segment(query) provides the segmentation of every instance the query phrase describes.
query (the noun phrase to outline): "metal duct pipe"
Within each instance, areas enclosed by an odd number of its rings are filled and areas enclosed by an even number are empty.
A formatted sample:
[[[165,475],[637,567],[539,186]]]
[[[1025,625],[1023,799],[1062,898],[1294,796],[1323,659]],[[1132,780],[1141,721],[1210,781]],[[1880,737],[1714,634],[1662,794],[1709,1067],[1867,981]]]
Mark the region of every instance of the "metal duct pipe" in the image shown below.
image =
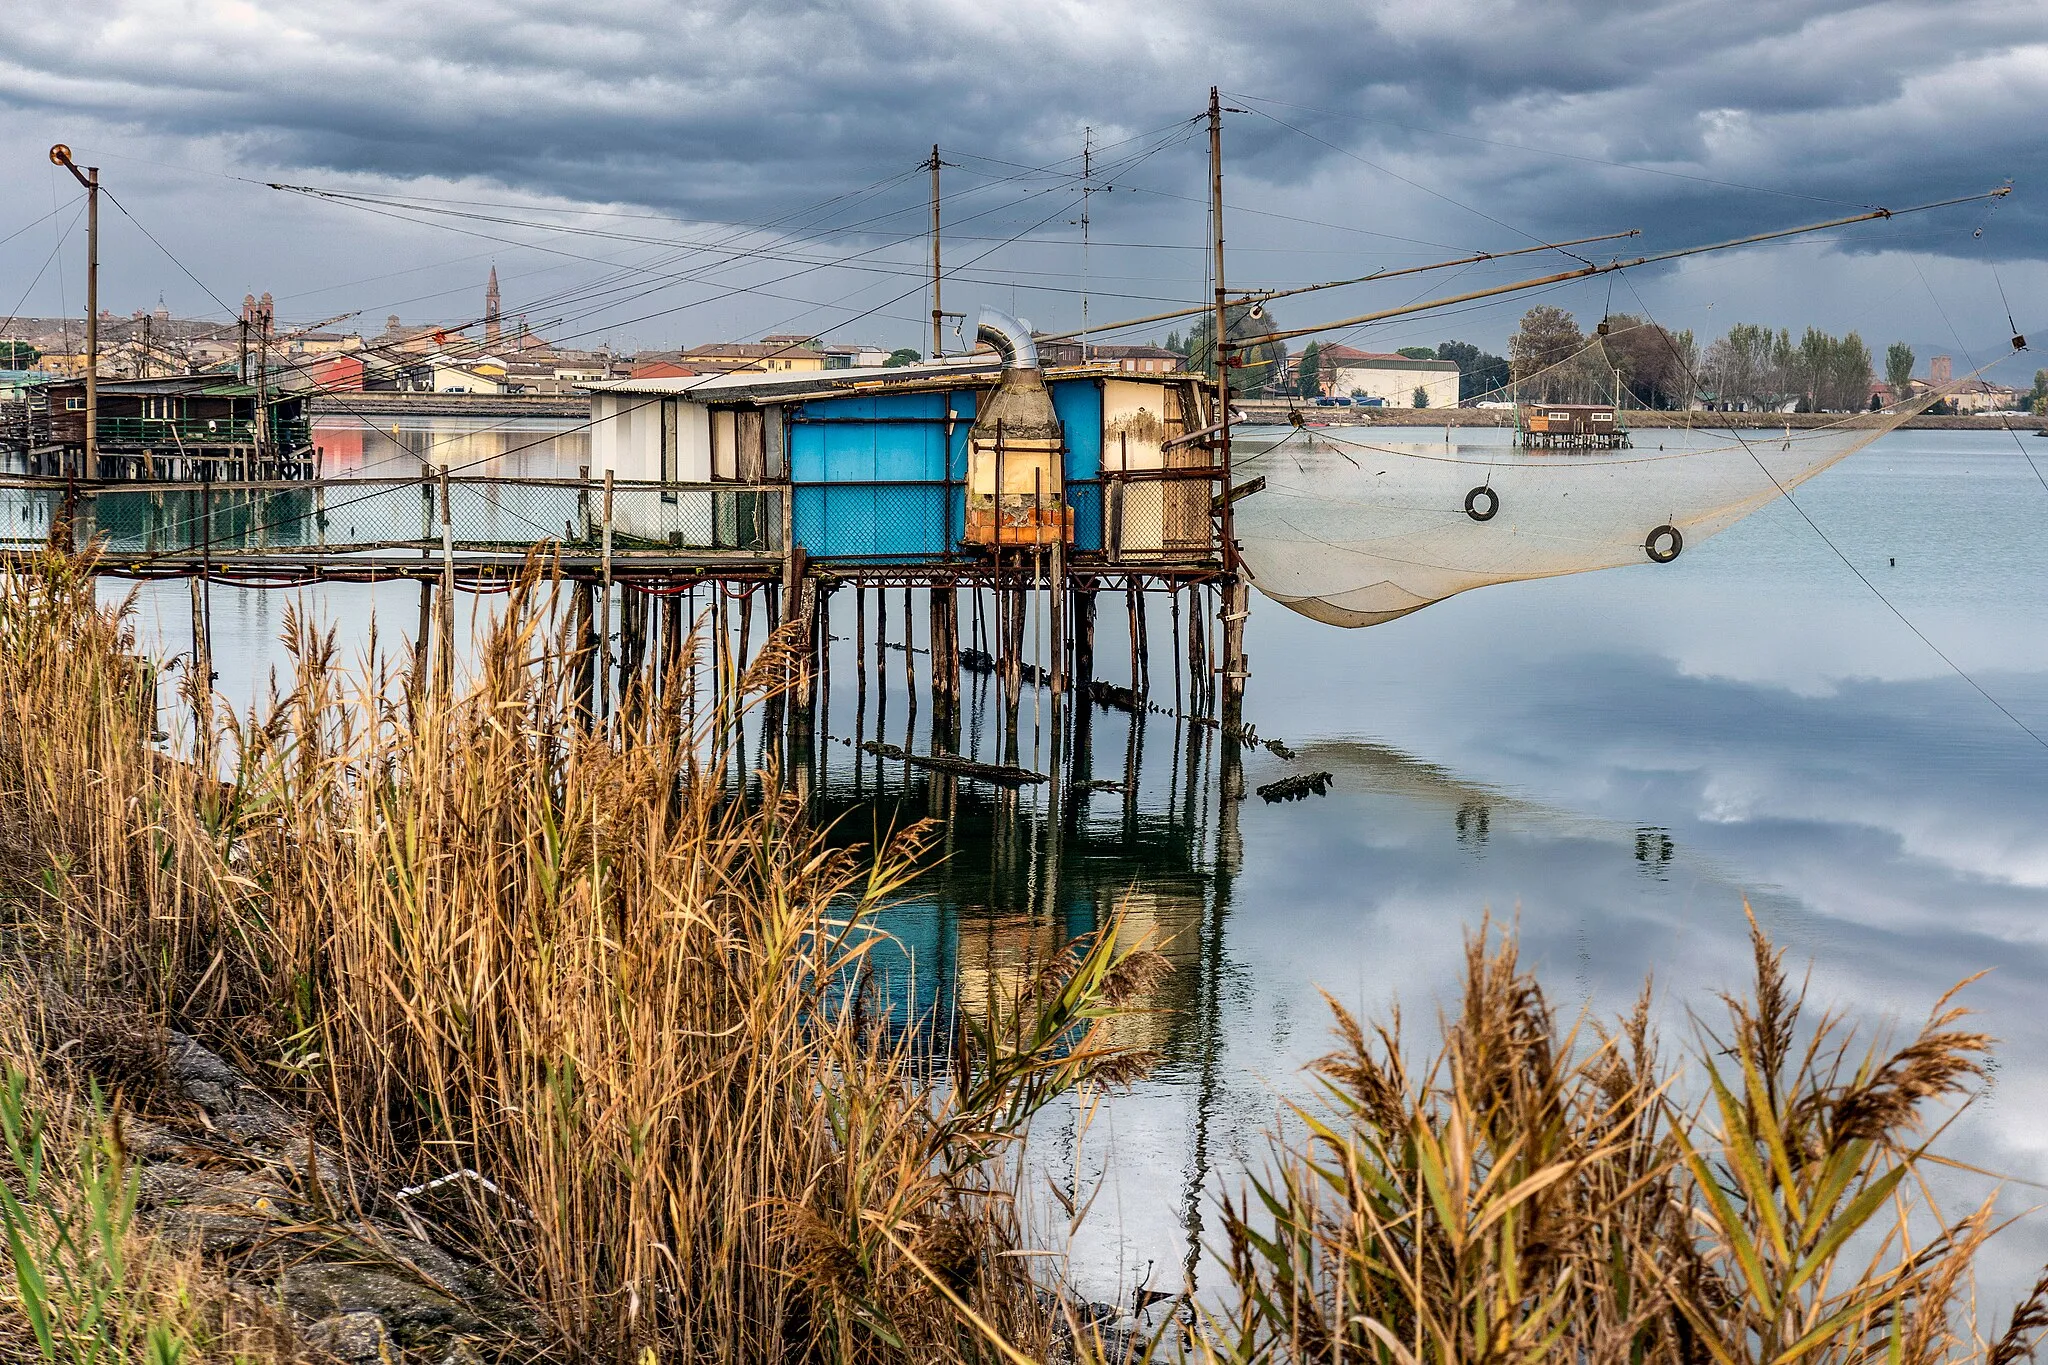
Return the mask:
[[[1039,361],[1036,346],[1027,326],[1018,320],[998,310],[984,306],[977,317],[976,342],[990,344],[1000,356],[1003,370],[1038,369]]]

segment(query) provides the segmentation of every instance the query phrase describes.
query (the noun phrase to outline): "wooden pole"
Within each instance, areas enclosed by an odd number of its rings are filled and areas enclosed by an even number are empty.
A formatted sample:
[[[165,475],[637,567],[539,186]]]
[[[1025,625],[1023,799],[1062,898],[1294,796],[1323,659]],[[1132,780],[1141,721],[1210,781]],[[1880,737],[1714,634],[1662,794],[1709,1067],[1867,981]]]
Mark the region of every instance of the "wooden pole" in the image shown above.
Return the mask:
[[[662,610],[659,671],[661,695],[665,703],[673,704],[673,688],[684,642],[683,605],[681,596],[672,592],[662,598]]]
[[[574,669],[574,688],[577,708],[586,725],[595,721],[594,699],[596,650],[594,615],[593,586],[586,580],[578,580],[573,587],[574,633],[577,644]]]
[[[597,622],[599,657],[599,711],[608,716],[611,710],[611,674],[612,657],[610,641],[613,537],[614,471],[608,467],[604,472],[601,512],[601,588]]]
[[[930,218],[932,291],[931,332],[931,359],[938,360],[943,350],[943,313],[941,296],[942,280],[940,230],[941,225],[940,204],[940,170],[942,165],[938,145],[934,143],[928,165],[930,176]]]
[[[1085,690],[1092,679],[1096,610],[1095,592],[1092,579],[1079,579],[1073,595],[1074,625],[1074,652],[1072,686],[1078,690]]]
[[[1180,587],[1175,584],[1169,586],[1173,666],[1174,704],[1176,711],[1193,710],[1184,704],[1182,677],[1182,645]]]
[[[82,474],[91,478],[98,478],[98,430],[97,372],[99,363],[98,319],[99,231],[99,172],[97,167],[87,167],[88,209],[88,247],[86,343],[87,349],[85,437]]]
[[[454,679],[455,572],[449,485],[449,467],[445,463],[439,467],[439,513],[442,556],[440,619],[439,662],[439,686],[446,692],[452,692]]]
[[[914,721],[917,709],[917,692],[915,681],[913,590],[907,584],[903,591],[903,631],[904,677],[909,707],[909,718]]]
[[[1212,317],[1217,439],[1222,473],[1222,505],[1220,513],[1221,557],[1225,573],[1223,598],[1224,722],[1227,727],[1241,725],[1244,683],[1249,671],[1243,653],[1243,622],[1248,614],[1249,593],[1240,576],[1234,533],[1232,446],[1230,430],[1229,351],[1227,329],[1222,172],[1221,109],[1218,91],[1212,86],[1208,111],[1214,296]]]
[[[1139,598],[1135,584],[1127,578],[1126,585],[1127,635],[1129,650],[1129,685],[1133,693],[1142,693],[1143,687],[1140,658]]]
[[[194,575],[189,579],[192,633],[191,665],[188,676],[197,739],[200,745],[200,751],[210,765],[211,669],[209,632],[206,624],[203,594],[203,575]]]
[[[97,372],[99,359],[98,326],[99,208],[100,188],[98,167],[86,167],[83,171],[73,162],[69,146],[58,144],[50,148],[49,159],[54,164],[64,167],[86,191],[88,222],[87,240],[86,319],[85,428],[81,459],[82,468],[74,472],[89,478],[98,478],[98,432]]]

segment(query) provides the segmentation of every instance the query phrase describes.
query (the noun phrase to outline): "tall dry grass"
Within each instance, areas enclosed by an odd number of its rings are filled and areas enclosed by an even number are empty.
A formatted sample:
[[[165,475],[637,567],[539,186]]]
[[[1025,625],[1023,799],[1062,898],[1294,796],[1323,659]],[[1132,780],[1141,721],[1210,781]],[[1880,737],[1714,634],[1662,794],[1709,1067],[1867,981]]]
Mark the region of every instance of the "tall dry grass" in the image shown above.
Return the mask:
[[[88,564],[55,556],[0,576],[0,807],[14,864],[36,872],[24,926],[76,995],[120,995],[206,1037],[319,1116],[355,1182],[330,1197],[386,1217],[419,1219],[497,1266],[545,1315],[554,1352],[593,1359],[980,1360],[1005,1347],[1042,1355],[1051,1329],[1023,1250],[1007,1155],[1036,1109],[1075,1084],[1130,1075],[1144,1060],[1109,1043],[1103,1026],[1158,968],[1155,957],[1107,932],[1076,945],[960,1037],[952,1072],[935,1072],[877,1021],[873,915],[918,865],[928,833],[912,828],[864,854],[831,848],[769,771],[756,798],[734,800],[713,734],[636,690],[608,724],[591,729],[574,694],[575,653],[537,572],[516,590],[483,641],[473,683],[455,692],[369,677],[345,685],[332,637],[293,617],[285,632],[297,666],[266,704],[242,716],[214,712],[176,760],[151,751],[149,691],[132,666],[128,613],[96,604]],[[791,670],[777,640],[734,690],[756,700]],[[424,1185],[400,1210],[387,1192]]]
[[[1341,1046],[1315,1066],[1324,1103],[1294,1106],[1269,1164],[1225,1208],[1231,1295],[1198,1347],[1210,1359],[1425,1363],[1569,1360],[1637,1365],[1835,1365],[2029,1359],[2048,1316],[2048,1278],[1992,1341],[1975,1329],[1972,1267],[1993,1226],[1993,1202],[1946,1215],[1929,1191],[1928,1119],[1979,1075],[1989,1042],[1945,996],[1904,1047],[1861,1041],[1837,1014],[1814,1018],[1776,950],[1751,921],[1755,979],[1747,995],[1728,997],[1722,1027],[1697,1026],[1689,1069],[1663,1060],[1650,1027],[1649,994],[1609,1032],[1563,1026],[1510,939],[1483,930],[1468,942],[1461,1005],[1443,1020],[1441,1047],[1419,1066],[1407,1061],[1398,1020],[1369,1032],[1332,1000]]]

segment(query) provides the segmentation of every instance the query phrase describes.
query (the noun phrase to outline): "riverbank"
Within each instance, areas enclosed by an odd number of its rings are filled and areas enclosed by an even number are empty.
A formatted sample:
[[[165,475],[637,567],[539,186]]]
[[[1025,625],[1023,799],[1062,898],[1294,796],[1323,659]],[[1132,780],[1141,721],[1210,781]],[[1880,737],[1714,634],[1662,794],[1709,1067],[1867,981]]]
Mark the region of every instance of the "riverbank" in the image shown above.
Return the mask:
[[[1311,425],[1415,427],[1512,428],[1515,414],[1504,409],[1318,407],[1309,404],[1254,400],[1239,402],[1238,407],[1251,422],[1284,423],[1296,411]],[[1629,409],[1621,413],[1624,426],[1631,429],[1802,430],[1830,427],[1845,421],[1845,414],[1720,413],[1674,412]],[[1942,416],[1920,415],[1901,424],[1904,430],[2011,430],[2025,432],[2048,430],[2048,417],[1973,415]]]

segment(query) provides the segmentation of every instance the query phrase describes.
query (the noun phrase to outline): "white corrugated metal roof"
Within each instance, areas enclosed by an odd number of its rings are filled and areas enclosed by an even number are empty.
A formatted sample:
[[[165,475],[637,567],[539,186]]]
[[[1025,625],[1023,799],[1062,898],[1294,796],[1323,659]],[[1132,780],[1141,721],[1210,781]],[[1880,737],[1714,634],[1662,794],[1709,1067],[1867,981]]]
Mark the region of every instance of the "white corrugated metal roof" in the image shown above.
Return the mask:
[[[880,381],[912,381],[986,372],[998,366],[993,355],[968,357],[890,367],[857,367],[820,371],[777,372],[746,370],[699,376],[598,381],[581,384],[577,388],[597,393],[611,392],[656,395],[739,396],[747,391],[772,389],[779,393],[802,393],[817,390],[832,390]]]
[[[738,371],[721,374],[583,382],[576,385],[580,391],[658,396],[690,396],[701,401],[745,399],[754,396],[782,398],[812,396],[856,389],[873,391],[882,388],[927,388],[942,381],[991,376],[1000,365],[992,353],[891,367],[859,367],[822,371],[790,372]],[[1046,367],[1047,378],[1101,377],[1122,381],[1183,382],[1200,377],[1183,374],[1124,374],[1105,364]]]

